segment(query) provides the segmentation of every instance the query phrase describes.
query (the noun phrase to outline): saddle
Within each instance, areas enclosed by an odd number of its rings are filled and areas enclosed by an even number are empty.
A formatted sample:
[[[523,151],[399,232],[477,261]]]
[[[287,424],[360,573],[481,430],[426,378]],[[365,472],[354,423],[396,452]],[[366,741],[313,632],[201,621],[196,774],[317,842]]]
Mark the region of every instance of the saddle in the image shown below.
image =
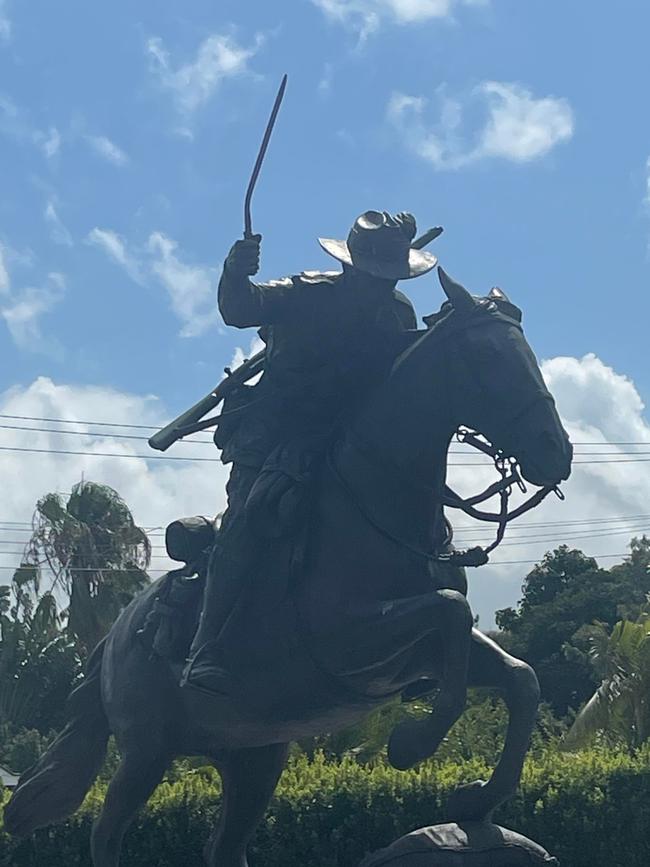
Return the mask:
[[[181,662],[186,658],[201,611],[209,556],[216,539],[216,529],[213,522],[202,516],[174,520],[166,529],[165,544],[169,558],[185,564],[180,568],[169,572],[160,580],[154,603],[138,633],[139,638],[152,655],[173,662]]]

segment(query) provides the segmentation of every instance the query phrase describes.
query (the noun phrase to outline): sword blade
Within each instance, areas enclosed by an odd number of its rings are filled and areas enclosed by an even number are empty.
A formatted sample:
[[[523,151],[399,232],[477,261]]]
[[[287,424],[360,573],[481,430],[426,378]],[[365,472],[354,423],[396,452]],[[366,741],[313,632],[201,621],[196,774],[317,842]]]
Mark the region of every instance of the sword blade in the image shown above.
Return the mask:
[[[252,197],[278,114],[284,95],[287,83],[287,74],[285,74],[282,79],[270,116],[247,189],[244,206],[244,238],[250,238],[253,234],[252,228],[251,205]]]

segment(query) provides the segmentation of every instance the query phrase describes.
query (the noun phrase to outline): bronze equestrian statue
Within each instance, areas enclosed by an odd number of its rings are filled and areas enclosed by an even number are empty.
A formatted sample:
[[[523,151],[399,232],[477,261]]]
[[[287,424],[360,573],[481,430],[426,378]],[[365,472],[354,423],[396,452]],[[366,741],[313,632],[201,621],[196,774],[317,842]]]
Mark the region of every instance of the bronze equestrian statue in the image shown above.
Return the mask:
[[[222,814],[204,850],[209,867],[246,867],[246,844],[265,811],[285,763],[290,741],[349,725],[391,697],[435,683],[440,687],[430,716],[399,724],[389,740],[389,761],[405,769],[431,756],[463,710],[468,685],[500,688],[510,713],[503,753],[490,779],[459,787],[447,807],[455,820],[484,818],[515,791],[535,719],[539,692],[534,672],[473,627],[459,557],[455,560],[442,507],[450,498],[445,484],[448,447],[460,424],[481,432],[492,445],[500,467],[509,456],[517,460],[524,478],[548,491],[570,475],[572,449],[521,326],[521,312],[499,291],[477,299],[439,270],[447,300],[422,330],[415,330],[411,307],[394,289],[395,280],[410,276],[412,220],[368,211],[354,226],[364,239],[327,247],[346,263],[340,277],[306,275],[260,289],[247,280],[257,265],[257,240],[239,246],[231,253],[221,285],[221,301],[237,324],[264,324],[269,380],[251,395],[235,397],[220,424],[240,418],[277,420],[272,406],[283,407],[282,429],[265,441],[265,424],[258,439],[245,424],[230,427],[227,445],[237,459],[223,535],[210,562],[206,611],[222,586],[227,602],[203,619],[181,687],[182,663],[157,656],[143,639],[165,579],[156,582],[128,606],[90,658],[84,683],[71,695],[70,722],[46,754],[23,777],[5,812],[5,829],[19,836],[66,817],[79,805],[102,764],[109,734],[114,733],[122,758],[92,832],[93,867],[116,867],[125,831],[176,755],[210,756],[223,779]],[[375,230],[394,239],[386,247],[366,242]],[[239,459],[247,443],[253,452],[262,441],[254,465]],[[398,264],[402,270],[373,274],[377,262]],[[426,271],[433,258],[422,254],[415,267]],[[186,649],[197,621],[189,616]]]
[[[310,469],[326,446],[336,425],[386,376],[408,332],[417,328],[416,314],[408,298],[396,288],[397,281],[421,276],[435,267],[436,256],[411,246],[417,232],[413,215],[367,211],[356,220],[346,242],[320,238],[321,246],[344,265],[341,272],[309,272],[265,283],[253,283],[249,278],[259,270],[260,235],[236,242],[226,258],[218,290],[219,310],[226,324],[242,328],[257,326],[266,347],[263,379],[255,386],[236,390],[226,402],[215,439],[225,463],[233,464],[227,488],[228,508],[221,521],[219,537],[209,568],[202,617],[192,647],[183,683],[211,692],[220,690],[220,668],[211,657],[212,645],[240,590],[239,573],[248,572],[247,522],[239,518],[256,482],[248,511],[257,512],[272,490],[274,533],[289,532],[301,500],[309,496]]]

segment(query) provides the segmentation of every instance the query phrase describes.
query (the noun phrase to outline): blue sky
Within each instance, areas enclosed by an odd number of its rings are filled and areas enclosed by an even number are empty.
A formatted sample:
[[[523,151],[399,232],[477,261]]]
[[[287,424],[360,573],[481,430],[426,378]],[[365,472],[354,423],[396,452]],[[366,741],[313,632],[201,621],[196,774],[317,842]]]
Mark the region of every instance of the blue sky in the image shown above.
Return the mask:
[[[333,265],[315,243],[318,235],[344,237],[356,214],[369,208],[413,211],[422,229],[441,223],[446,230],[434,247],[446,269],[478,293],[497,283],[523,308],[528,338],[541,359],[574,359],[553,368],[567,413],[586,436],[650,438],[642,404],[650,391],[647,345],[650,213],[650,115],[647,110],[649,6],[640,0],[618,5],[532,0],[319,0],[150,2],[99,4],[70,0],[0,0],[0,358],[0,389],[4,402],[44,417],[56,412],[102,420],[162,419],[181,411],[212,386],[238,347],[248,348],[253,335],[224,327],[215,311],[214,292],[221,263],[231,243],[242,234],[242,197],[281,74],[289,73],[287,95],[253,204],[254,228],[263,233],[262,277]],[[640,513],[648,488],[638,489],[639,504],[620,502],[600,479],[576,493],[575,517]],[[403,286],[422,315],[438,308],[442,293],[431,275]],[[612,431],[612,418],[593,417],[593,402],[615,407],[624,392],[630,425]],[[45,479],[35,477],[14,506],[27,517]],[[33,478],[34,460],[4,465],[12,479]],[[82,461],[52,471],[52,482],[67,487]],[[521,579],[503,572],[499,601],[511,600]],[[155,518],[174,518],[170,468],[165,508]],[[130,493],[147,520],[155,508],[140,501],[137,487]],[[89,463],[87,475],[105,472]],[[198,498],[183,504],[202,510]]]

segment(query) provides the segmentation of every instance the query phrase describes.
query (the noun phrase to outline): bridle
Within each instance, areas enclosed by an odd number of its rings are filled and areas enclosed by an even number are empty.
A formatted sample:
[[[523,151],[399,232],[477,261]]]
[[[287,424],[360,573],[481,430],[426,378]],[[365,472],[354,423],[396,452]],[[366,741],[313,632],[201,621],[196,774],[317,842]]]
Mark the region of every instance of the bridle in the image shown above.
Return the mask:
[[[520,474],[518,463],[514,458],[505,456],[502,450],[493,445],[481,434],[461,426],[454,435],[459,443],[467,444],[492,458],[495,468],[502,478],[489,486],[481,493],[464,499],[446,484],[441,501],[442,505],[459,510],[476,520],[498,524],[495,540],[487,547],[478,546],[465,550],[435,553],[429,557],[439,562],[449,562],[461,566],[479,566],[488,562],[490,553],[502,542],[508,522],[519,517],[538,505],[552,492],[560,499],[564,501],[564,496],[558,485],[544,486],[531,495],[525,502],[510,512],[508,502],[515,484],[523,494],[527,492],[527,487]],[[489,512],[475,508],[479,504],[495,496],[499,495],[500,507],[499,512]]]

